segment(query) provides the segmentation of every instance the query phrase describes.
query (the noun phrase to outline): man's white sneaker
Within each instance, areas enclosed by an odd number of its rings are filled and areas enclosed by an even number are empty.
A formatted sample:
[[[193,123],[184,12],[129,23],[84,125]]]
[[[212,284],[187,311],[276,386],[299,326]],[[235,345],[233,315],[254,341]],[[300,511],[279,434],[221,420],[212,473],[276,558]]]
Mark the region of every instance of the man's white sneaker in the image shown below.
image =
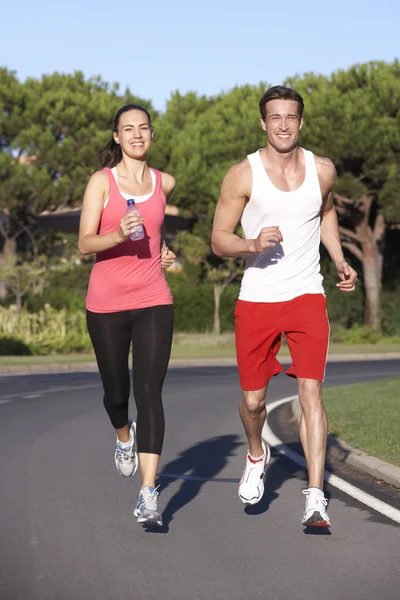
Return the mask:
[[[125,477],[130,477],[136,472],[138,465],[138,459],[136,447],[136,423],[132,421],[129,421],[130,425],[130,442],[127,444],[120,442],[117,436],[117,441],[115,453],[115,462],[118,472]]]
[[[258,503],[262,498],[264,491],[264,478],[267,465],[270,459],[270,450],[263,440],[262,442],[262,446],[264,453],[263,457],[256,458],[252,458],[248,451],[246,459],[246,465],[240,481],[238,491],[239,497],[243,503],[252,505]]]
[[[306,496],[305,507],[305,511],[303,516],[302,525],[308,527],[330,527],[330,521],[326,509],[328,503],[323,493],[324,492],[318,488],[313,487],[303,490],[303,492]]]

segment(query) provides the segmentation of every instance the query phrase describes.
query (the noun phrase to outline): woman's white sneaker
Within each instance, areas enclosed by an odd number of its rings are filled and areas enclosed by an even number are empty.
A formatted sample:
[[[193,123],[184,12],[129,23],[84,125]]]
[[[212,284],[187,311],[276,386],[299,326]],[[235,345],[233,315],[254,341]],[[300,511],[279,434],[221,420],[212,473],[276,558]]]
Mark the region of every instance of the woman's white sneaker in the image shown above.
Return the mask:
[[[248,451],[246,459],[246,465],[240,481],[238,491],[239,497],[243,503],[252,505],[258,503],[262,498],[264,491],[264,478],[267,465],[270,459],[270,450],[263,440],[262,442],[262,446],[264,453],[262,457],[252,458]]]
[[[328,503],[323,493],[324,492],[318,488],[312,487],[302,491],[306,495],[305,510],[302,521],[302,525],[308,527],[330,527],[330,522],[326,508]]]
[[[118,472],[125,477],[130,477],[136,472],[138,465],[138,459],[136,447],[136,423],[132,421],[129,421],[130,425],[130,441],[126,444],[122,443],[117,436],[117,441],[115,453],[115,462]]]
[[[147,485],[139,494],[134,512],[134,515],[137,519],[138,523],[145,525],[162,526],[163,524],[162,517],[158,507],[158,488],[153,488]]]

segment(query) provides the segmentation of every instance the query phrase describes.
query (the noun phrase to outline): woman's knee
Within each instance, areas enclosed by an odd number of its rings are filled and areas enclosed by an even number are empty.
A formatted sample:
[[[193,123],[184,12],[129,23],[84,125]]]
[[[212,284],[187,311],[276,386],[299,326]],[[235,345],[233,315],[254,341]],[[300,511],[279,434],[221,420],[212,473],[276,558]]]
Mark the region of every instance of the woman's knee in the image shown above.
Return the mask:
[[[126,392],[122,392],[118,393],[114,391],[113,393],[104,393],[104,405],[107,411],[111,412],[114,410],[119,410],[127,408],[129,403],[129,390]]]

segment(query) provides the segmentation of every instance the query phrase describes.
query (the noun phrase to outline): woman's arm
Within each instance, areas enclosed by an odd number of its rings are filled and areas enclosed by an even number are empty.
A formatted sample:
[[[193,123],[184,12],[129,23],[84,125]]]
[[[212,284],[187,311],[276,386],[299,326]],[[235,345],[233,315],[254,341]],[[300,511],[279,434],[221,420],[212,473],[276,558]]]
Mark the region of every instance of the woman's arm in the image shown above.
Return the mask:
[[[133,214],[126,215],[121,219],[119,228],[111,233],[100,235],[97,233],[105,201],[109,193],[109,182],[106,173],[98,170],[90,179],[85,191],[80,220],[78,247],[81,254],[84,256],[104,251],[116,246],[128,239],[130,234],[137,230],[137,229],[144,220]]]

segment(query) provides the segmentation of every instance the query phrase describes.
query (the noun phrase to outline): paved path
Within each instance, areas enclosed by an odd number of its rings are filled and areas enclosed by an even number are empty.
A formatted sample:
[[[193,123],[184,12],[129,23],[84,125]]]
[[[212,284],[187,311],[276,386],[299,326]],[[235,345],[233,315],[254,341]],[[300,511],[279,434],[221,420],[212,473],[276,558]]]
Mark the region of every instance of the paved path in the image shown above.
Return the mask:
[[[398,558],[400,528],[388,519],[329,486],[329,512],[333,524],[330,534],[305,534],[302,526],[304,470],[275,453],[268,474],[265,496],[260,504],[246,509],[237,498],[237,482],[242,472],[246,447],[237,414],[239,389],[235,367],[171,368],[165,387],[167,430],[160,474],[165,527],[157,532],[142,529],[131,515],[139,484],[138,477],[126,480],[117,475],[113,461],[114,435],[102,407],[99,377],[94,373],[5,377],[0,379],[0,596],[1,600],[199,600],[261,598],[276,600],[377,600],[397,600],[399,592]],[[339,385],[394,376],[399,374],[400,360],[328,365],[326,385]],[[269,402],[295,393],[295,382],[281,374],[271,384]]]

